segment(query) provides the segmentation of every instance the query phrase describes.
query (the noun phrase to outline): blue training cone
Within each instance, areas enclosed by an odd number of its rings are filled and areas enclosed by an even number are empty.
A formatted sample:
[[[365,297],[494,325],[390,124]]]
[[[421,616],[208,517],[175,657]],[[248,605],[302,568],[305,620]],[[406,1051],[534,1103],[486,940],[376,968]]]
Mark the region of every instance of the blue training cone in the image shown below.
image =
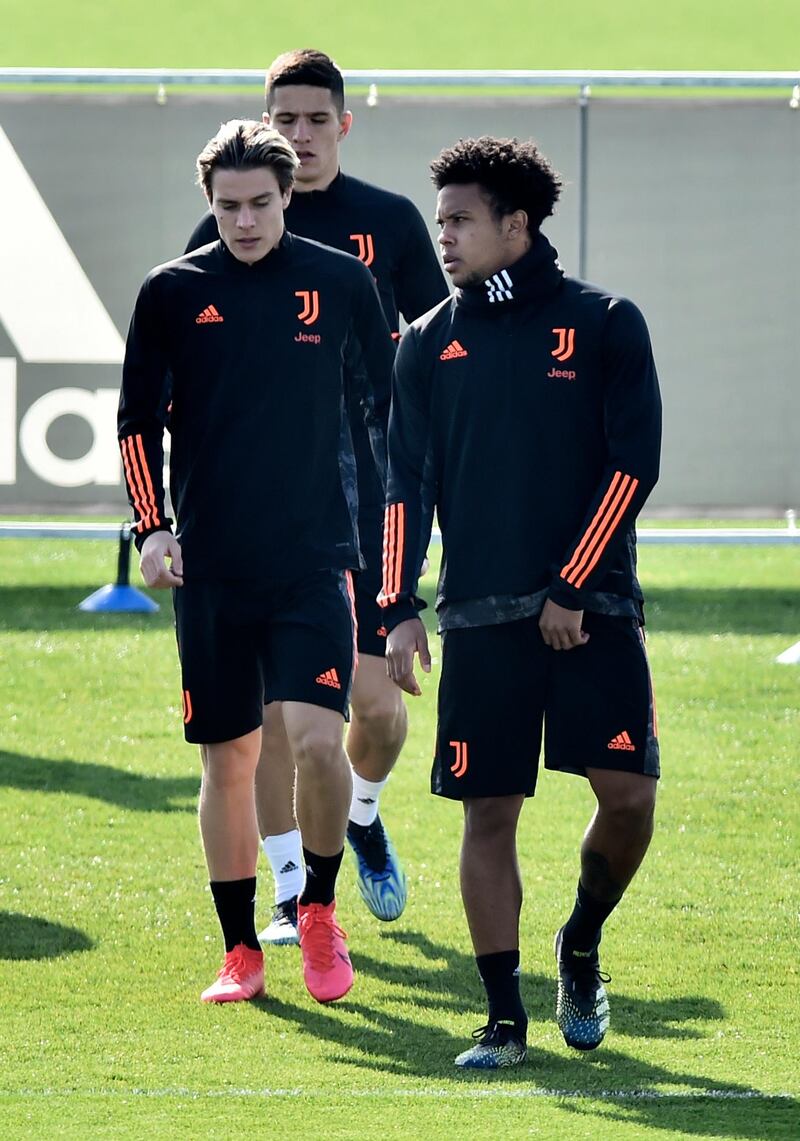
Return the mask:
[[[87,612],[126,613],[152,613],[159,610],[159,605],[140,590],[129,585],[129,568],[131,537],[129,524],[123,524],[120,530],[120,536],[116,582],[100,588],[87,597],[79,604],[78,609]]]
[[[78,609],[82,611],[95,612],[132,612],[151,613],[159,610],[159,605],[140,590],[129,585],[116,583],[103,586],[79,603]]]

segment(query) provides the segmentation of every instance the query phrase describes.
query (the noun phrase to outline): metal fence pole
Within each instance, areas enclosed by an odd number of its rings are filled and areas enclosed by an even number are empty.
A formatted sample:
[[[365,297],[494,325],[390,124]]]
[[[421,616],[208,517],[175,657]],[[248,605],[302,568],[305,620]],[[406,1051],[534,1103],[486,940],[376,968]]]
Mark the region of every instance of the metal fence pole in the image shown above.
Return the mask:
[[[578,218],[578,275],[582,280],[586,280],[587,272],[588,246],[588,161],[589,139],[589,107],[591,88],[587,83],[581,86],[579,98],[579,195]]]

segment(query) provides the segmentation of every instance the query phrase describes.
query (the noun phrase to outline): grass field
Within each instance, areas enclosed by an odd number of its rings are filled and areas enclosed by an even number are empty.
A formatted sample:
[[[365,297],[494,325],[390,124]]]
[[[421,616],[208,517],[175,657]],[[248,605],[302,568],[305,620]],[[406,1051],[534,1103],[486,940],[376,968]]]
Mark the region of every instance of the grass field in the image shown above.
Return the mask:
[[[410,0],[394,10],[375,0],[342,5],[314,2],[265,8],[239,3],[222,6],[212,0],[197,0],[191,5],[125,0],[110,5],[102,0],[78,0],[59,6],[51,0],[0,0],[0,65],[41,66],[263,68],[280,51],[296,46],[322,46],[346,68],[561,68],[684,69],[797,69],[800,9],[794,0],[761,0],[757,7],[718,0],[618,0],[607,6],[588,0],[575,0],[567,6],[533,0],[497,0],[489,7],[474,2],[455,9],[445,3]]]
[[[686,1137],[794,1141],[800,1136],[800,989],[798,985],[798,758],[800,669],[774,665],[775,656],[800,637],[800,578],[796,548],[642,548],[641,560],[659,705],[664,768],[657,831],[649,858],[604,938],[604,965],[611,975],[612,1032],[595,1056],[568,1051],[554,1025],[553,933],[571,902],[578,841],[591,805],[582,781],[546,774],[524,817],[520,848],[527,890],[523,922],[523,993],[531,1019],[529,1065],[502,1076],[457,1075],[451,1062],[482,1020],[483,1005],[457,891],[460,810],[427,794],[438,661],[412,714],[408,747],[385,796],[385,814],[410,873],[411,903],[399,923],[381,926],[363,909],[348,861],[340,882],[341,919],[349,932],[358,982],[348,998],[328,1009],[313,1003],[302,985],[296,948],[276,949],[268,957],[268,1000],[243,1007],[207,1009],[197,999],[219,964],[220,946],[194,818],[199,769],[195,750],[182,741],[177,664],[168,601],[156,617],[84,615],[74,605],[114,573],[112,544],[0,541],[0,999],[3,1065],[0,1074],[0,1135],[4,1138],[341,1138],[537,1138],[544,1141],[655,1141]],[[0,66],[193,67],[260,68],[287,46],[320,45],[346,67],[784,69],[798,66],[800,7],[792,0],[734,5],[717,0],[616,0],[610,7],[579,0],[567,6],[511,0],[460,8],[411,0],[393,11],[379,3],[287,5],[280,11],[243,5],[119,3],[0,0]],[[259,919],[268,912],[272,887],[262,865]]]
[[[800,636],[800,584],[796,548],[642,548],[642,577],[649,595],[650,649],[659,700],[664,767],[657,833],[647,862],[604,938],[604,964],[611,974],[612,1032],[596,1055],[580,1056],[564,1047],[553,1021],[552,935],[570,902],[576,871],[576,847],[591,805],[583,781],[547,774],[524,816],[521,847],[527,894],[523,930],[523,993],[531,1016],[529,1064],[504,1076],[459,1075],[451,1063],[484,1013],[457,890],[460,810],[427,794],[436,668],[412,712],[410,741],[385,797],[385,815],[407,864],[411,886],[410,907],[395,925],[379,925],[358,900],[350,862],[341,876],[340,905],[358,977],[351,995],[331,1008],[315,1005],[302,986],[297,948],[274,949],[268,956],[268,999],[245,1007],[208,1009],[197,998],[219,964],[220,948],[194,817],[199,762],[180,730],[178,673],[168,604],[154,617],[84,615],[74,605],[114,572],[111,543],[0,542],[0,701],[3,729],[0,763],[0,988],[4,1062],[0,1079],[0,1115],[3,1137],[272,1137],[391,1138],[492,1136],[613,1140],[679,1138],[796,1139],[800,1134],[798,956],[798,669],[774,665],[775,656]],[[272,887],[262,867],[260,918],[268,912]]]

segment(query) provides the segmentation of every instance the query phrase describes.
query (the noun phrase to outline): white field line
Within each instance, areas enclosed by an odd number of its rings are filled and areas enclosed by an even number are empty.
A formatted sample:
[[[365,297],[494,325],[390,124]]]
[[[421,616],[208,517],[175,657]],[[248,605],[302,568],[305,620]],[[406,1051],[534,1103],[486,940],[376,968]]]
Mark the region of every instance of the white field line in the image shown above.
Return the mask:
[[[522,1089],[487,1088],[363,1089],[338,1090],[290,1088],[200,1090],[178,1087],[159,1089],[56,1089],[52,1088],[36,1089],[0,1090],[0,1099],[23,1098],[41,1099],[87,1097],[115,1099],[136,1098],[181,1098],[194,1100],[247,1098],[264,1099],[328,1100],[345,1098],[364,1099],[452,1099],[456,1100],[487,1099],[569,1099],[593,1101],[688,1101],[708,1099],[725,1101],[792,1100],[796,1095],[788,1093],[766,1093],[755,1090],[699,1089],[682,1092],[673,1092],[648,1089],[632,1090],[585,1090],[530,1087]]]

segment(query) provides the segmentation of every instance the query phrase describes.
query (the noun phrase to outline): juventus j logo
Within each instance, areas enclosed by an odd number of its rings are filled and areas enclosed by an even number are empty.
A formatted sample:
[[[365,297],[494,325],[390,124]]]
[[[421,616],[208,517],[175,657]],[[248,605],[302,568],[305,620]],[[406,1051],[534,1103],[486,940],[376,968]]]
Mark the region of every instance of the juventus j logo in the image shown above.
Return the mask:
[[[575,328],[555,328],[551,331],[558,336],[558,346],[550,352],[553,357],[562,362],[567,360],[573,355],[574,349],[574,340]]]
[[[367,266],[370,266],[374,259],[374,251],[373,238],[371,234],[351,234],[349,239],[357,243],[358,249],[357,257]]]
[[[301,299],[302,305],[301,311],[298,314],[298,318],[307,326],[315,323],[319,316],[319,295],[318,291],[296,291],[295,296]]]
[[[468,743],[464,741],[450,741],[449,745],[455,749],[455,762],[450,766],[450,770],[457,779],[463,777],[467,770],[468,766]]]

